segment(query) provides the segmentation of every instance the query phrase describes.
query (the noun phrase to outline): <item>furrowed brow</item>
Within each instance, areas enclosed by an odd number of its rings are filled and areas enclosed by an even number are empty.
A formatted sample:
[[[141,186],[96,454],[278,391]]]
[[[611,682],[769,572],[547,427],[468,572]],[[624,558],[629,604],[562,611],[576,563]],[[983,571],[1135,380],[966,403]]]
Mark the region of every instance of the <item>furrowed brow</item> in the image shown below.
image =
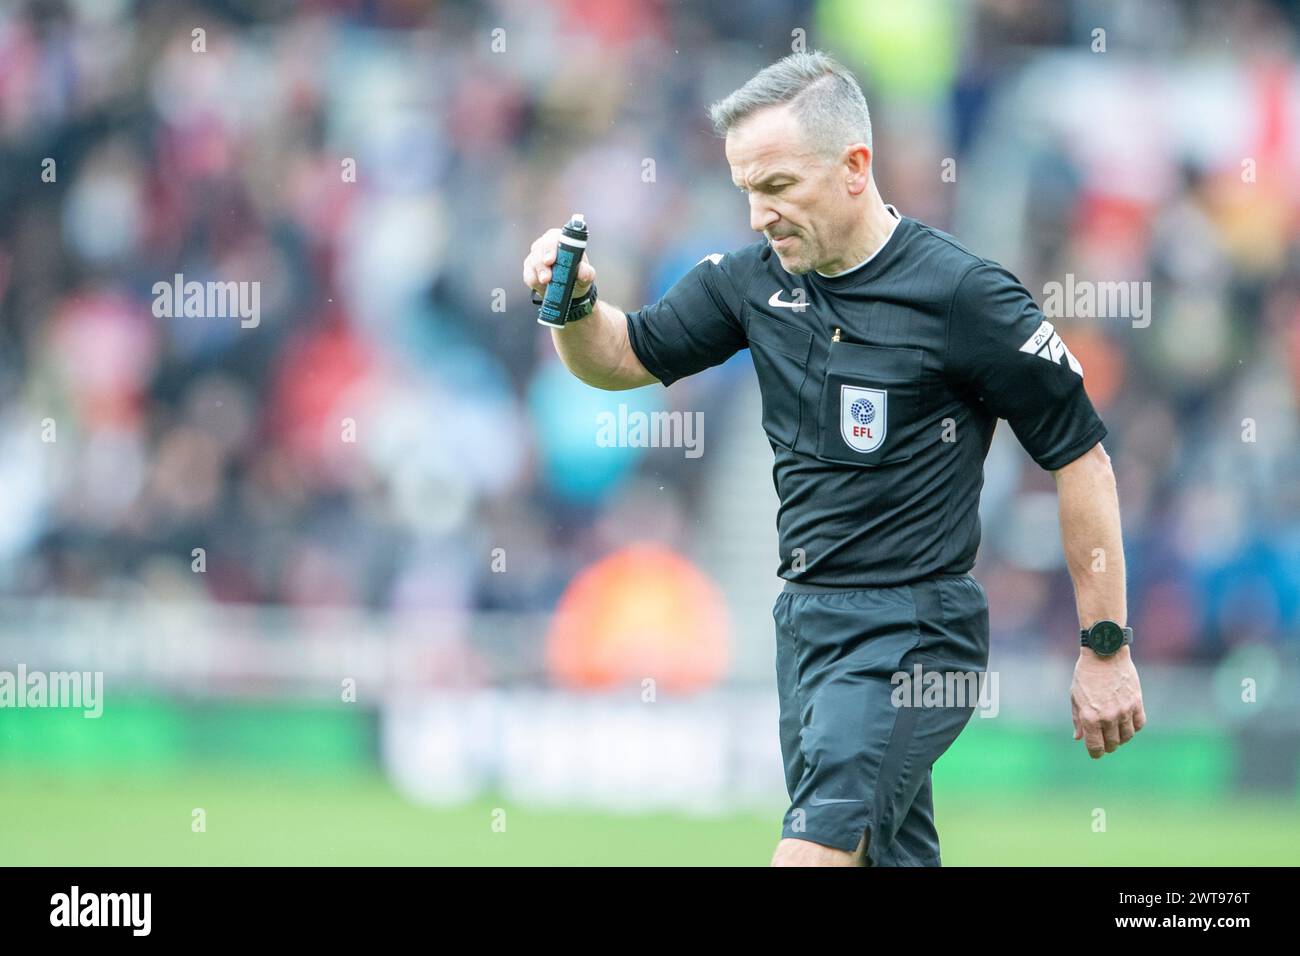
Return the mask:
[[[783,171],[776,171],[764,175],[753,182],[753,187],[758,188],[764,188],[779,180],[786,180],[795,181],[798,177],[791,173]],[[733,177],[733,183],[737,188],[744,189],[745,187],[742,183],[736,182]]]

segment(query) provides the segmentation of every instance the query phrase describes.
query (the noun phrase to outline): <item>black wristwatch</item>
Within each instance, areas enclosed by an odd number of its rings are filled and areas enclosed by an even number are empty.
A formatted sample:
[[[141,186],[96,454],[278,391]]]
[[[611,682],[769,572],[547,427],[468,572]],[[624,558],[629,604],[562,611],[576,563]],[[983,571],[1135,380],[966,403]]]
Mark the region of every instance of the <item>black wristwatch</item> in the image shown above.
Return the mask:
[[[1122,627],[1114,621],[1100,619],[1089,628],[1081,629],[1081,646],[1091,648],[1098,656],[1107,657],[1113,655],[1124,645],[1132,644],[1132,627]]]
[[[585,295],[571,302],[566,322],[576,321],[587,317],[594,311],[597,298],[597,289],[594,282]]]
[[[570,302],[569,310],[564,323],[576,321],[587,317],[594,311],[597,298],[597,288],[594,282],[585,295]],[[543,298],[534,291],[532,295],[532,303],[537,306],[542,304]]]

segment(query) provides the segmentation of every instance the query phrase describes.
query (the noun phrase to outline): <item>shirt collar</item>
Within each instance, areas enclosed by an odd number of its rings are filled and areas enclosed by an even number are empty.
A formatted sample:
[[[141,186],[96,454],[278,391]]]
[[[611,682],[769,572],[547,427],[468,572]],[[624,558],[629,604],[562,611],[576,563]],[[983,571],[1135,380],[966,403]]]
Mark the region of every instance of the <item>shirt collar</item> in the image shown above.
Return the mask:
[[[875,251],[861,262],[854,266],[840,272],[828,274],[817,271],[817,275],[826,278],[836,278],[844,276],[857,270],[871,262],[885,247],[894,234],[901,220],[901,216],[896,208],[891,204],[886,204],[886,208],[895,219],[894,223],[885,239]]]

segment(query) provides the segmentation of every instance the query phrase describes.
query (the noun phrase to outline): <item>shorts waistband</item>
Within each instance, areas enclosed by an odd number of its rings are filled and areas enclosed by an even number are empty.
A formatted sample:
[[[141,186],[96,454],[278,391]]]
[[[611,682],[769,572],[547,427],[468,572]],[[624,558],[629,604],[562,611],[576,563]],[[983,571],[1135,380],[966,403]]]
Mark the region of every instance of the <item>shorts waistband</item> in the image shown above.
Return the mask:
[[[944,573],[887,585],[870,586],[858,585],[838,586],[820,585],[786,581],[782,589],[784,593],[799,594],[850,593],[866,591],[874,591],[908,587],[933,581],[970,578],[969,573]]]

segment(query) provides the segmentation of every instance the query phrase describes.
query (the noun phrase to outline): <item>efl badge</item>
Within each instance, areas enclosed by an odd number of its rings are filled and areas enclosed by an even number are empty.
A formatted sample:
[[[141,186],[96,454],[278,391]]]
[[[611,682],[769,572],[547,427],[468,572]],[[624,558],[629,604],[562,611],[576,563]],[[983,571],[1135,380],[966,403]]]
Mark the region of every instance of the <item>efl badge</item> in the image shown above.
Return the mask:
[[[887,415],[887,391],[843,385],[841,391],[841,432],[844,439],[851,448],[864,453],[873,452],[880,447],[886,435]]]

